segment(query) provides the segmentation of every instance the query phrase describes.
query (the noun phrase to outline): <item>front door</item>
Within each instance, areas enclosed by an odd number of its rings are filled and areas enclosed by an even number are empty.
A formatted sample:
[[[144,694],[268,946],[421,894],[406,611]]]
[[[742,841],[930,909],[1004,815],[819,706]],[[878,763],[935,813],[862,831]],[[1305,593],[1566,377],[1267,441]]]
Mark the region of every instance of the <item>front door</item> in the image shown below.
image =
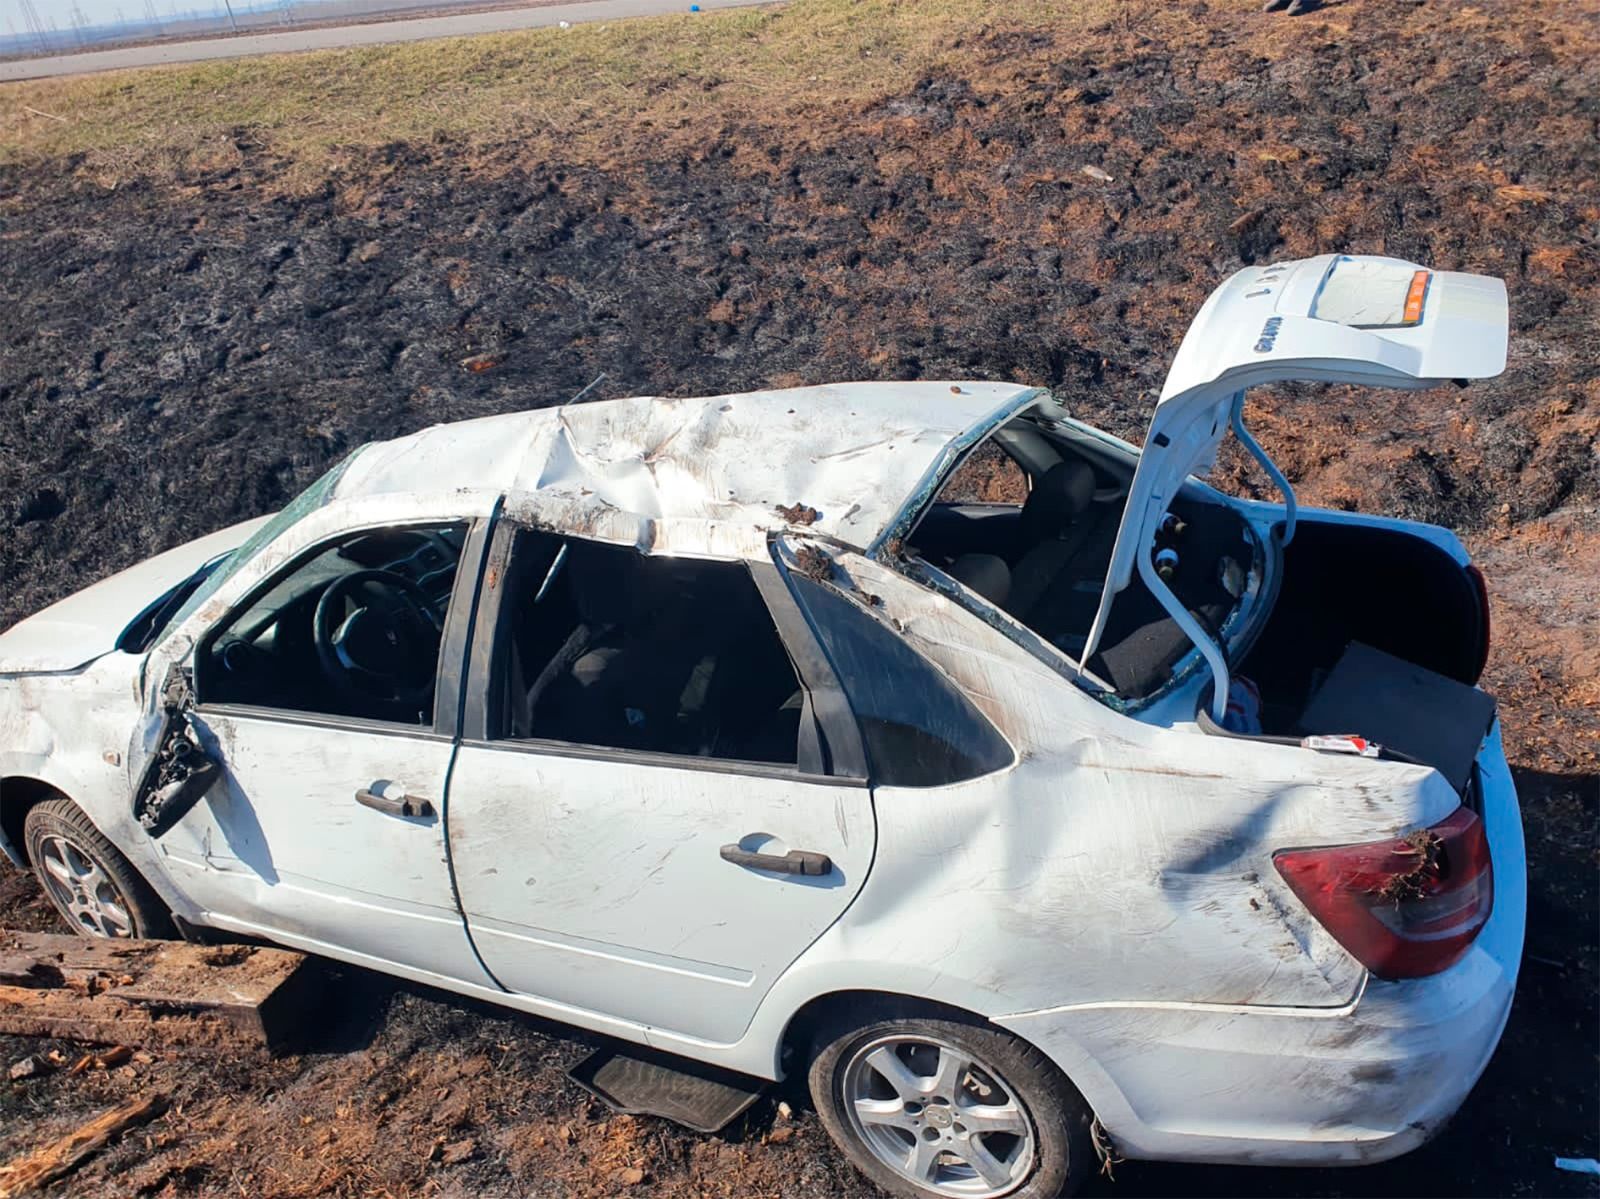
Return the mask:
[[[202,743],[226,765],[222,780],[157,842],[179,884],[218,926],[450,978],[492,986],[475,959],[451,890],[444,836],[443,801],[453,745],[453,712],[434,713],[442,644],[473,599],[474,570],[459,568],[468,539],[468,525],[446,523],[369,528],[332,537],[310,547],[251,593],[200,640],[194,663],[197,706],[191,717]]]
[[[450,782],[448,832],[461,903],[481,959],[506,989],[558,1005],[722,1044],[739,1038],[773,981],[850,905],[871,863],[875,831],[868,789],[861,778],[839,777],[853,754],[825,751],[811,680],[803,685],[748,565],[640,555],[635,549],[506,528],[514,538],[509,570],[487,570],[480,633],[494,648],[468,686],[489,697],[481,729],[468,722]]]

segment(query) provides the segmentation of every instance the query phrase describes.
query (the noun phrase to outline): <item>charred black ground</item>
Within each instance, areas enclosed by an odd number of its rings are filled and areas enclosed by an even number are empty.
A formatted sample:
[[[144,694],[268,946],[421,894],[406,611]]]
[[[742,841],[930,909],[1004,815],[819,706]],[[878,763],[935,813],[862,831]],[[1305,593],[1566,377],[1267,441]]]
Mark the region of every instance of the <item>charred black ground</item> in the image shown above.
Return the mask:
[[[687,394],[853,378],[993,378],[1051,385],[1084,417],[1137,441],[1178,338],[1209,289],[1240,264],[1348,248],[1504,276],[1512,293],[1513,357],[1505,377],[1458,393],[1335,395],[1287,388],[1262,398],[1254,425],[1310,502],[1431,519],[1467,534],[1489,573],[1498,611],[1489,684],[1499,695],[1525,806],[1531,864],[1529,955],[1507,1039],[1459,1120],[1428,1148],[1391,1165],[1343,1173],[1123,1166],[1104,1194],[1584,1194],[1591,1183],[1553,1170],[1552,1156],[1595,1154],[1597,682],[1592,586],[1600,561],[1595,451],[1600,405],[1593,318],[1600,289],[1600,34],[1584,5],[1349,2],[1297,22],[1193,3],[1185,32],[1149,37],[1138,4],[1085,40],[996,24],[966,41],[962,68],[800,129],[778,111],[699,131],[688,153],[619,127],[613,167],[525,161],[517,146],[395,145],[300,195],[241,129],[242,166],[213,174],[135,178],[109,190],[68,159],[0,169],[0,626],[159,549],[279,506],[342,453],[431,423],[560,402],[605,372],[595,396]],[[328,1017],[344,1041],[263,1067],[158,1061],[129,1077],[49,1078],[11,1089],[0,1102],[0,1153],[20,1149],[134,1086],[169,1085],[182,1101],[146,1144],[123,1144],[69,1184],[84,1195],[115,1185],[143,1194],[461,1192],[854,1194],[861,1189],[808,1114],[775,1142],[767,1104],[730,1139],[696,1137],[650,1121],[609,1121],[560,1076],[583,1042],[447,999],[352,975]],[[44,911],[20,879],[4,879],[6,922],[39,923]],[[1222,480],[1247,491],[1263,487],[1238,461],[1224,461]]]

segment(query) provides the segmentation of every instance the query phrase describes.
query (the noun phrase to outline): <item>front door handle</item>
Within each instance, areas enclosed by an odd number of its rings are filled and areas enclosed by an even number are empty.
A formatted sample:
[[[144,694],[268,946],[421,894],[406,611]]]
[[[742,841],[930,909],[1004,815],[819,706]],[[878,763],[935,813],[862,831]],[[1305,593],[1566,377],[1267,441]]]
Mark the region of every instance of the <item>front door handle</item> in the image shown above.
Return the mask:
[[[761,853],[742,849],[736,842],[721,846],[720,855],[722,859],[738,866],[769,872],[807,876],[821,876],[829,874],[833,869],[831,859],[825,854],[811,851],[791,850],[782,855]]]
[[[395,797],[368,789],[362,789],[355,792],[355,798],[358,803],[389,815],[410,818],[432,818],[435,814],[435,809],[429,800],[407,794]]]

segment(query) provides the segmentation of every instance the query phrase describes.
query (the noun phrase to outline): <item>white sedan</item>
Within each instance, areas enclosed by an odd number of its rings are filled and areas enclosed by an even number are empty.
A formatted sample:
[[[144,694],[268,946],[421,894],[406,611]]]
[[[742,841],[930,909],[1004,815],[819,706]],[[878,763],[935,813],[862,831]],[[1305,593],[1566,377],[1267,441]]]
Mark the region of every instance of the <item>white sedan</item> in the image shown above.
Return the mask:
[[[1241,271],[1211,296],[1180,347],[1142,451],[1073,419],[1069,397],[988,381],[850,384],[689,399],[642,398],[578,404],[448,425],[358,450],[279,513],[173,550],[82,592],[0,634],[0,841],[14,863],[31,866],[64,918],[86,935],[259,937],[612,1035],[619,1045],[584,1081],[611,1102],[713,1128],[770,1080],[806,1070],[820,1118],[858,1167],[885,1190],[907,1196],[1051,1196],[1092,1177],[1103,1154],[1192,1161],[1324,1164],[1376,1162],[1421,1144],[1457,1109],[1494,1051],[1511,1004],[1524,932],[1525,872],[1521,824],[1492,700],[1476,687],[1490,641],[1483,582],[1449,531],[1400,521],[1305,509],[1245,427],[1245,390],[1281,379],[1417,388],[1498,374],[1506,359],[1506,296],[1500,282],[1387,259],[1330,255]],[[1230,499],[1197,479],[1231,429],[1283,493],[1274,503]],[[1014,504],[966,499],[961,466],[976,456],[1017,483]]]

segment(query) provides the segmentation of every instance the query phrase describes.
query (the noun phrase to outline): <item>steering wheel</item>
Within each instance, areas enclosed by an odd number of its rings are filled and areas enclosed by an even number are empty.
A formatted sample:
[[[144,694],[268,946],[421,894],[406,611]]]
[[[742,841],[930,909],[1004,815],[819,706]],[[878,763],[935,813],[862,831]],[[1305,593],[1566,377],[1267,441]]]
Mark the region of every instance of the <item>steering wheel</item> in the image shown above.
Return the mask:
[[[391,570],[367,569],[353,572],[330,583],[318,600],[313,619],[313,639],[324,675],[346,698],[412,707],[422,707],[433,690],[442,625],[430,608],[429,597],[416,582]]]

